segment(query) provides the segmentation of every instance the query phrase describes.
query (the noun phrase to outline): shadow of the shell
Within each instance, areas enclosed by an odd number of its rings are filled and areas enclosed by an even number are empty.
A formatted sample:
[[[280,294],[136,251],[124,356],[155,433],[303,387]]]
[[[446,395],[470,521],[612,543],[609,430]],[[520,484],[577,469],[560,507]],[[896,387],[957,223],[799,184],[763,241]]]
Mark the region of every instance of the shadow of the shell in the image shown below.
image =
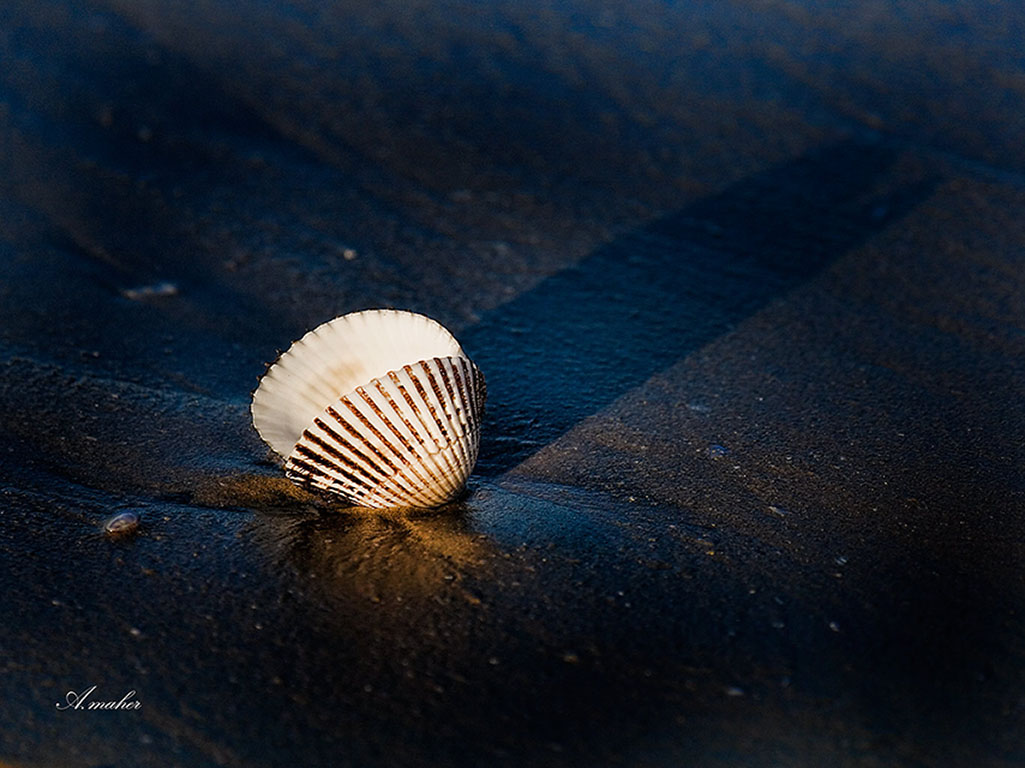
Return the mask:
[[[820,148],[736,183],[719,193],[693,202],[599,247],[577,265],[554,274],[460,332],[463,347],[487,377],[490,397],[483,427],[478,475],[498,478],[630,390],[729,331],[776,298],[791,291],[894,222],[927,197],[938,183],[931,174],[909,180],[892,170],[900,158],[896,149],[876,140],[850,139]]]

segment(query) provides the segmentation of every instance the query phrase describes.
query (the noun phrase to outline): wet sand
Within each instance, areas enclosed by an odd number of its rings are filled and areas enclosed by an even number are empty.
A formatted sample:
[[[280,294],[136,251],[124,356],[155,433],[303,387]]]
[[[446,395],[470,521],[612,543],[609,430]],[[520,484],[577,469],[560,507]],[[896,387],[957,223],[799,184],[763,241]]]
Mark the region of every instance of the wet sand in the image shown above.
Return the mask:
[[[1025,69],[1025,11],[981,3],[871,4],[827,12],[812,4],[511,3],[378,3],[327,12],[302,1],[255,3],[244,14],[229,2],[15,2],[0,12],[0,577],[4,589],[0,763],[16,766],[392,765],[1005,766],[1025,764],[1025,411]],[[338,314],[377,305],[425,311],[450,327],[489,379],[482,457],[465,499],[440,511],[369,513],[302,492],[285,480],[250,425],[249,396],[266,364],[304,331]],[[102,701],[136,691],[137,711],[59,711],[55,704],[94,685]],[[138,529],[112,538],[102,524],[120,511],[139,515]]]

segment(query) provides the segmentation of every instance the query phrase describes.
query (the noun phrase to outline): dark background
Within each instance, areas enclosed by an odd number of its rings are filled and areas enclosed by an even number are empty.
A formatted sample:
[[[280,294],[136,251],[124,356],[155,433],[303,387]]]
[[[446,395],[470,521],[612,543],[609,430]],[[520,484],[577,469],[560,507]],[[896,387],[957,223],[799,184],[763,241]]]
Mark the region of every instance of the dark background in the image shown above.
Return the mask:
[[[600,2],[596,0],[305,2],[7,0],[0,8],[0,755],[3,766],[595,766],[1008,766],[1025,764],[1025,51],[1025,9],[991,2]],[[435,512],[366,513],[305,494],[286,482],[251,427],[248,399],[267,362],[309,328],[342,313],[380,305],[424,311],[450,327],[489,379],[482,456],[465,501]],[[136,690],[138,712],[56,711],[55,704],[93,684],[104,701]],[[141,515],[135,536],[105,537],[102,522],[120,510]]]

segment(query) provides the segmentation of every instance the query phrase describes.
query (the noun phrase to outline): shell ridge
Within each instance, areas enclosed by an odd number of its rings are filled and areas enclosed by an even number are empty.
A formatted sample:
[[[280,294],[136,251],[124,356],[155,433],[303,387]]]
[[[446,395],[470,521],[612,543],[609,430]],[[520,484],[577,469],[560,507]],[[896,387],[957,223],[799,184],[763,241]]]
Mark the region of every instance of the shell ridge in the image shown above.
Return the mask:
[[[453,358],[437,358],[438,372],[444,386],[443,392],[446,396],[444,406],[449,423],[456,431],[461,436],[465,429],[465,418],[462,410],[459,405],[459,389],[456,381],[458,374]]]
[[[429,410],[440,432],[451,442],[445,422],[439,415],[438,411],[448,416],[443,396],[435,376],[437,372],[436,368],[439,364],[439,359],[435,358],[423,365],[423,370],[430,386],[430,392],[434,397],[434,404],[428,400]]]
[[[313,463],[319,471],[338,480],[344,480],[365,489],[369,492],[377,485],[379,481],[360,467],[344,460],[329,446],[314,435],[308,435],[297,445],[292,458],[297,462],[301,460],[306,464]],[[330,455],[331,459],[318,452],[315,448],[320,448]]]
[[[452,420],[459,425],[460,432],[455,442],[461,464],[460,473],[462,481],[469,473],[468,467],[472,467],[473,463],[470,458],[469,452],[467,447],[468,433],[467,425],[462,422],[459,417],[458,398],[452,397],[452,408],[458,414],[453,416]],[[459,373],[454,360],[446,357],[442,362],[441,372],[451,395],[452,391],[451,387],[455,387],[456,392],[461,392],[459,381]],[[448,378],[451,374],[452,382],[448,384]]]
[[[373,425],[367,417],[348,396],[341,398],[341,400],[359,421],[374,434],[384,447],[388,449],[398,461],[412,472],[416,477],[420,486],[430,484],[408,460],[408,455],[394,446],[377,427]]]
[[[330,473],[336,473],[350,480],[362,484],[373,483],[377,480],[363,468],[350,462],[343,454],[316,435],[308,429],[294,450],[295,454],[303,457],[316,464],[324,471]],[[355,476],[354,472],[362,475],[361,479]]]
[[[273,372],[272,380],[276,380],[282,385],[288,387],[290,391],[300,394],[313,403],[318,403],[324,398],[331,398],[336,396],[333,389],[320,370],[312,365],[309,359],[313,354],[312,350],[308,350],[308,354],[304,355],[293,354],[287,358],[283,356]],[[300,388],[296,386],[299,381],[309,385],[305,388]],[[312,390],[316,394],[317,398],[310,397],[308,392]],[[291,382],[284,381],[285,377],[293,378]]]
[[[290,477],[297,474],[308,482],[326,490],[333,490],[337,486],[336,478],[307,461],[293,456],[286,467],[286,475]],[[351,499],[357,499],[366,494],[366,489],[354,481],[349,481],[353,483],[348,486],[340,486],[343,490],[342,494]]]
[[[416,403],[412,394],[409,389],[401,380],[399,372],[395,371],[389,373],[389,379],[406,404],[426,431],[431,432],[424,420],[422,409]],[[457,492],[457,488],[448,480],[451,473],[451,464],[448,460],[446,453],[450,443],[441,446],[434,437],[436,451],[431,451],[428,443],[424,440],[428,453],[432,456],[432,460],[437,466],[437,457],[441,456],[445,461],[447,467],[437,467],[446,481],[447,488],[445,494],[441,501],[445,500],[452,494]],[[407,365],[402,368],[408,379],[413,380],[412,367]],[[399,403],[394,403],[397,409],[401,407]],[[415,427],[411,422],[410,424],[411,429]]]
[[[365,386],[357,390],[379,421],[399,438],[404,448],[408,451],[413,451],[416,443],[420,441],[420,436],[415,434],[411,426],[403,419],[401,414],[396,414],[387,394],[382,388],[382,382],[378,379],[373,379]]]
[[[437,418],[434,407],[428,398],[414,368],[418,370],[425,370],[426,363],[419,363],[414,366],[406,366],[404,370],[416,390],[416,395],[406,390],[405,395],[418,420],[428,434],[432,434],[438,450],[431,452],[431,459],[441,474],[449,497],[458,493],[458,486],[453,475],[453,469],[448,455],[451,442],[443,426]],[[421,405],[415,405],[418,398]],[[446,466],[440,466],[443,461]]]
[[[441,390],[443,397],[442,404],[446,419],[447,428],[453,432],[455,436],[461,438],[465,432],[466,426],[462,418],[462,414],[459,406],[458,387],[455,381],[458,375],[452,358],[437,358],[436,363],[436,373],[442,385]]]
[[[475,409],[476,398],[472,393],[471,371],[469,367],[473,364],[464,358],[456,358],[456,370],[458,371],[457,384],[463,406],[462,413],[465,420],[467,429],[471,430],[476,426]]]
[[[368,469],[330,444],[311,430],[307,430],[303,438],[297,446],[296,451],[303,447],[305,442],[310,442],[318,446],[336,461],[340,463],[353,472],[358,472],[364,479],[360,484],[366,486],[371,490],[385,482],[385,488],[392,474],[384,472],[372,464]],[[325,428],[320,419],[317,419],[318,425],[329,437],[331,432]],[[308,451],[310,446],[305,446]],[[337,468],[341,471],[341,467]],[[372,472],[376,471],[376,475]]]
[[[363,387],[358,387],[357,392],[365,403],[373,410],[379,419],[399,440],[408,453],[418,459],[419,467],[430,477],[434,484],[440,484],[442,480],[435,475],[425,461],[425,456],[416,451],[412,444],[392,422],[385,417]],[[403,458],[408,464],[408,459]]]
[[[430,429],[420,410],[414,404],[413,409],[415,417],[415,421],[408,418],[399,406],[386,390],[385,381],[378,379],[374,381],[376,388],[385,399],[397,418],[407,429],[414,440],[413,445],[415,451],[417,445],[422,448],[426,455],[418,451],[421,461],[425,462],[429,461],[438,474],[431,473],[445,489],[449,493],[453,492],[452,484],[446,469],[440,465],[439,458],[444,448]],[[420,424],[427,436],[417,428],[416,423]]]
[[[373,467],[385,477],[392,477],[400,474],[400,468],[381,452],[379,448],[366,440],[346,421],[340,415],[332,405],[324,412],[333,419],[335,424],[347,432],[348,436],[341,434],[325,422],[321,426],[336,442],[346,447],[369,466]],[[361,444],[358,448],[354,440]]]
[[[355,428],[336,411],[333,406],[329,406],[327,413],[352,436],[354,440],[359,440],[368,453],[372,453],[389,470],[387,478],[388,482],[400,487],[404,493],[409,494],[415,493],[417,488],[423,485],[423,479],[418,476],[415,480],[407,475],[402,465],[401,461],[397,463],[388,458],[380,449],[371,442],[367,441]],[[366,456],[366,460],[370,463],[377,465],[377,462]],[[353,452],[362,453],[354,447]],[[341,435],[339,439],[346,440]]]
[[[388,481],[393,477],[396,471],[393,465],[389,463],[382,466],[368,456],[344,437],[333,430],[326,422],[319,418],[315,422],[318,429],[326,439],[335,444],[335,450],[342,454],[346,462],[351,462],[354,467],[359,467],[361,472],[376,482]],[[313,431],[309,430],[311,438],[317,436]]]
[[[420,441],[429,453],[439,453],[446,448],[445,437],[441,432],[434,432],[428,428],[428,422],[424,420],[423,411],[427,409],[428,405],[421,397],[413,395],[405,384],[399,380],[399,371],[393,371],[392,381],[415,418],[415,423],[408,422],[411,430],[415,430]],[[416,386],[416,376],[412,370],[412,366],[407,365],[402,367],[408,379]],[[416,423],[422,427],[422,432],[416,428]],[[434,450],[431,449],[434,442]]]
[[[451,333],[435,321],[418,314],[394,310],[366,310],[335,318],[309,331],[293,343],[264,373],[254,394],[251,408],[254,424],[264,440],[279,456],[286,457],[315,417],[339,397],[373,378],[414,359],[432,354],[461,354],[461,348]],[[270,391],[278,391],[279,398],[268,398]]]
[[[445,416],[443,420],[439,418],[439,413],[432,412],[439,426],[449,439],[449,449],[445,453],[445,459],[456,487],[461,487],[465,479],[465,463],[466,459],[463,444],[463,436],[457,433],[452,425],[459,422],[454,416],[454,406],[445,396],[445,392],[451,393],[451,385],[448,381],[443,362],[440,358],[435,358],[423,367],[433,390],[438,401],[441,413]],[[438,379],[444,383],[444,387],[439,386]],[[450,431],[456,434],[451,436]]]
[[[428,432],[433,432],[432,427],[437,430],[438,437],[446,437],[443,429],[437,419],[434,406],[430,401],[427,391],[417,374],[417,370],[426,372],[426,361],[421,361],[412,366],[405,367],[407,375],[416,392],[418,398],[423,406],[422,410],[430,413],[433,421],[429,421],[418,411],[418,415]]]
[[[417,457],[422,463],[429,459],[436,469],[440,469],[436,462],[437,446],[429,437],[425,438],[416,425],[401,408],[387,388],[389,384],[401,390],[390,378],[386,381],[382,379],[378,379],[373,382],[380,395],[384,398],[398,422],[405,426],[411,438],[411,446],[419,445],[426,453],[426,457],[421,453]],[[445,479],[443,471],[440,479],[443,483]],[[430,473],[429,468],[424,463],[424,469]]]
[[[401,384],[397,382],[397,374],[391,371],[387,378],[378,379],[374,381],[375,386],[399,420],[406,428],[409,434],[417,440],[429,454],[436,454],[445,447],[439,439],[440,435],[431,432],[422,418],[419,407],[407,397]],[[406,411],[402,406],[402,402],[410,406],[411,413]],[[388,391],[393,388],[395,392]],[[398,400],[394,395],[398,394]]]
[[[408,389],[401,386],[399,388],[414,414],[426,433],[435,442],[435,450],[428,449],[430,453],[437,453],[444,449],[447,444],[447,439],[443,431],[432,428],[433,424],[424,418],[424,411],[433,410],[424,393],[416,375],[415,369],[421,369],[425,363],[421,361],[411,365],[403,366],[402,371],[417,390],[416,400]],[[394,372],[396,380],[399,372]]]

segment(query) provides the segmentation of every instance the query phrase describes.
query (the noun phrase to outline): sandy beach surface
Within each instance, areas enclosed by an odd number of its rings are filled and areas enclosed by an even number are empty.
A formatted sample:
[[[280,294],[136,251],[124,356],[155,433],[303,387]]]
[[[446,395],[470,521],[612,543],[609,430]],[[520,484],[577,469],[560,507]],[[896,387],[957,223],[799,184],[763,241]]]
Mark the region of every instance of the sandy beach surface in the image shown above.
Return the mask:
[[[198,766],[1025,766],[1025,8],[1010,3],[757,1],[393,0],[331,4],[300,0],[7,0],[0,11],[0,760],[3,768]],[[480,461],[463,500],[439,510],[372,513],[303,492],[287,481],[252,427],[248,403],[261,373],[290,342],[329,318],[373,306],[426,312],[450,328],[487,377],[489,394]],[[66,706],[88,689],[91,701],[139,702],[110,712]],[[118,513],[138,522],[118,537],[103,528]]]

